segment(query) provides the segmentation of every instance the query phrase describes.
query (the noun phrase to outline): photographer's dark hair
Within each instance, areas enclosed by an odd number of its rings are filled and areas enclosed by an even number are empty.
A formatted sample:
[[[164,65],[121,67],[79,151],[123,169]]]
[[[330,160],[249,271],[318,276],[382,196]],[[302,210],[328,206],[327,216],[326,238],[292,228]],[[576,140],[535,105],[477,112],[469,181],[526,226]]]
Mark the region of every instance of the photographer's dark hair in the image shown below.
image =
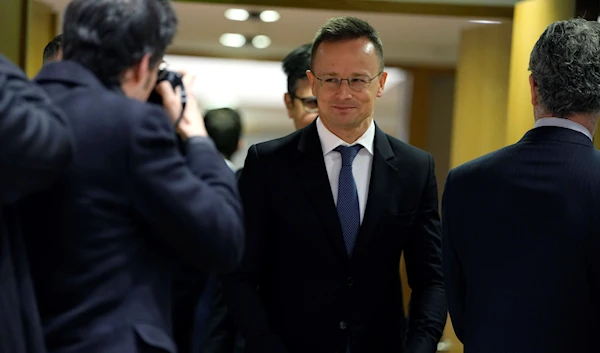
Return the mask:
[[[64,42],[63,47],[63,59],[77,62],[94,72],[101,81],[108,85],[119,85],[123,72],[137,63],[147,54],[151,54],[150,66],[154,67],[160,62],[173,38],[177,27],[177,18],[170,0],[73,0],[65,10],[63,29]]]
[[[237,151],[242,132],[242,127],[241,118],[238,112],[230,108],[211,109],[205,113],[204,118],[206,129],[208,134],[214,142],[218,150],[226,159],[230,160],[232,155]]]
[[[59,54],[63,45],[63,35],[61,34],[55,37],[52,41],[48,43],[44,49],[43,54],[43,65],[53,61],[56,61]]]
[[[297,48],[286,56],[283,60],[282,63],[283,70],[287,76],[287,88],[289,94],[295,95],[298,80],[307,79],[306,72],[310,66],[311,48],[312,44],[308,43]]]
[[[381,70],[385,66],[384,62],[383,45],[375,29],[365,21],[355,17],[346,16],[330,18],[317,32],[312,44],[311,65],[320,44],[324,42],[340,42],[357,39],[365,37],[374,45],[378,56],[381,62]]]

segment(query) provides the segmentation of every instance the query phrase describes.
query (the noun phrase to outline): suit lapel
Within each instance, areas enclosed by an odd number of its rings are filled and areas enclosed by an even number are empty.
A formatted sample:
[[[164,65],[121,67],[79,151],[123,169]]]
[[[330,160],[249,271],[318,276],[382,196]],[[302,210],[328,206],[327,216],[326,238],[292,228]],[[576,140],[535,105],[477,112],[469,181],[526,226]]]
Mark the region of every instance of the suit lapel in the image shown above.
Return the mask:
[[[389,203],[384,200],[395,194],[395,190],[398,185],[398,171],[390,162],[395,157],[386,134],[376,126],[374,145],[374,151],[367,202],[367,205],[360,230],[358,235],[354,253],[355,254],[366,248],[366,245],[373,234],[378,224],[381,215]]]
[[[343,238],[341,227],[333,198],[325,164],[321,145],[315,121],[312,124],[302,130],[298,146],[299,158],[299,162],[297,165],[297,175],[299,175],[305,189],[306,193],[319,217],[334,248],[336,253],[346,259],[348,258]]]

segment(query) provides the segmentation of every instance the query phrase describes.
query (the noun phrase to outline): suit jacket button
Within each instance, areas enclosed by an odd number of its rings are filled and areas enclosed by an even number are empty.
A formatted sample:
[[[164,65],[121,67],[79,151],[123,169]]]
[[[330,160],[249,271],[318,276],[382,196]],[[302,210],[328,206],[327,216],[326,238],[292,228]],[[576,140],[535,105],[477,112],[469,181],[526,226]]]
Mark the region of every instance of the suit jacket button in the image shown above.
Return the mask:
[[[339,326],[340,329],[342,330],[346,330],[347,326],[346,322],[344,321],[340,321]]]

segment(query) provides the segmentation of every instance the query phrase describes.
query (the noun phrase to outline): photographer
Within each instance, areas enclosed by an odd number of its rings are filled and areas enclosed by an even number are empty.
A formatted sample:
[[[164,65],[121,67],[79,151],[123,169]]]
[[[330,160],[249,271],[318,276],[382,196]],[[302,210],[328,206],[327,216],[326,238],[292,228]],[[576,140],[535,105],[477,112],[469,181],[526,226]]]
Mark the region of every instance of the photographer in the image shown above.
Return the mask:
[[[73,131],[76,147],[74,162],[53,188],[37,197],[29,204],[27,230],[32,251],[32,265],[48,352],[94,353],[115,352],[123,353],[177,351],[171,336],[170,288],[172,272],[182,260],[200,271],[211,272],[231,271],[238,264],[243,250],[243,219],[234,176],[208,137],[196,101],[191,93],[194,77],[183,74],[183,88],[190,93],[183,110],[180,86],[174,90],[168,81],[161,82],[156,88],[164,103],[164,107],[146,102],[155,88],[164,52],[176,33],[177,19],[170,2],[163,0],[73,0],[65,10],[63,30],[63,61],[46,65],[35,79],[64,111]],[[185,145],[185,157],[180,154],[176,137],[176,129]]]

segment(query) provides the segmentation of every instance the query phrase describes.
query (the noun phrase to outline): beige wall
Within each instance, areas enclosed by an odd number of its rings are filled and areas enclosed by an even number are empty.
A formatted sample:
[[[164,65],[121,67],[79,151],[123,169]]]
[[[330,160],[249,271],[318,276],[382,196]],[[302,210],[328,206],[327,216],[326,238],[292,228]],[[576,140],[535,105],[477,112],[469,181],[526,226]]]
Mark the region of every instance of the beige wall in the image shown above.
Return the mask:
[[[457,66],[456,90],[452,131],[450,166],[452,168],[505,146],[506,140],[506,126],[509,68],[511,49],[511,23],[490,26],[482,26],[465,30],[462,34],[459,59]]]
[[[43,58],[43,51],[45,47],[56,35],[56,21],[57,17],[49,6],[38,1],[32,1],[30,9],[29,32],[27,44],[27,55],[26,72],[30,79],[34,77],[42,66]]]
[[[27,20],[27,12],[29,8],[29,1],[25,0],[1,0],[0,11],[0,34],[0,52],[14,63],[24,69],[26,62],[26,56]]]
[[[436,172],[436,177],[438,184],[438,189],[440,201],[445,180],[450,167],[450,155],[451,133],[453,113],[455,82],[455,75],[451,73],[437,75],[431,80],[430,87],[430,101],[428,136],[428,141],[426,150],[432,154],[435,160]]]

